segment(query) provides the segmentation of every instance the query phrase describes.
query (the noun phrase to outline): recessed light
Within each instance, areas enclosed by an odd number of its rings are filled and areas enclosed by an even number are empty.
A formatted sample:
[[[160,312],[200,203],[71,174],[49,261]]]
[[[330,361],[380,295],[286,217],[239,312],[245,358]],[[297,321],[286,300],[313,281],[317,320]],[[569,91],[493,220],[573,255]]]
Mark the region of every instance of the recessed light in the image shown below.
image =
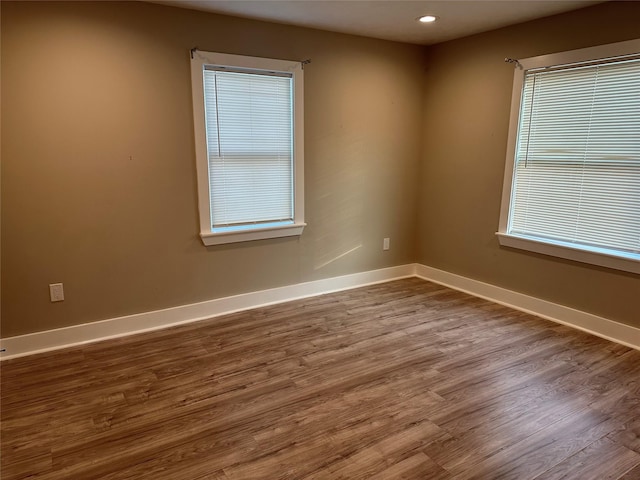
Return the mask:
[[[432,15],[424,15],[426,16],[419,17],[418,20],[419,21],[423,23],[428,23],[435,22],[437,19],[437,17]]]

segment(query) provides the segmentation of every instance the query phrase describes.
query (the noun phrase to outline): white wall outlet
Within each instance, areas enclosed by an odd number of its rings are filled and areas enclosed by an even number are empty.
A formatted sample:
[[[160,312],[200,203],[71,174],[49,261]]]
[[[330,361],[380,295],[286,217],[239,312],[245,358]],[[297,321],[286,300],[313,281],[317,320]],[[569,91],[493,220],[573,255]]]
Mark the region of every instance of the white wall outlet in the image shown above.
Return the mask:
[[[383,241],[383,250],[389,250],[390,246],[390,239],[388,238],[384,238]]]
[[[53,284],[49,285],[50,294],[50,298],[51,302],[56,302],[63,301],[64,299],[64,295],[63,284],[61,283],[57,283]]]

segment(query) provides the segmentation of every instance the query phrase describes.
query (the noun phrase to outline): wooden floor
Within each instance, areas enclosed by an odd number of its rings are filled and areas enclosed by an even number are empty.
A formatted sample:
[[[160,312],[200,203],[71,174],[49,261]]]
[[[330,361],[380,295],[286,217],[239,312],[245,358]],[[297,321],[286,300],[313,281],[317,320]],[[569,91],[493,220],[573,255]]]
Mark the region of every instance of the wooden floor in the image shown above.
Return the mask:
[[[414,278],[249,311],[177,328],[2,363],[2,479],[214,479],[227,480],[246,479],[640,479],[640,352]]]

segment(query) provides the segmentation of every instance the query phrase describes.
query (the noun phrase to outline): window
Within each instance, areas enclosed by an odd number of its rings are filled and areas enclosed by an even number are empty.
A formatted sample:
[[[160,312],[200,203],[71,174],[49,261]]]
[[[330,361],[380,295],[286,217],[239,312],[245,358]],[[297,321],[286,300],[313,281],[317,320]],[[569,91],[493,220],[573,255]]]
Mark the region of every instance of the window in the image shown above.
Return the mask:
[[[627,271],[640,273],[640,39],[626,42],[522,60],[516,68],[512,106],[512,111],[499,233],[500,244]]]
[[[301,62],[296,62],[205,52],[194,50],[191,63],[201,239],[205,245],[212,245],[261,239],[300,235],[304,227],[303,156],[303,78]]]

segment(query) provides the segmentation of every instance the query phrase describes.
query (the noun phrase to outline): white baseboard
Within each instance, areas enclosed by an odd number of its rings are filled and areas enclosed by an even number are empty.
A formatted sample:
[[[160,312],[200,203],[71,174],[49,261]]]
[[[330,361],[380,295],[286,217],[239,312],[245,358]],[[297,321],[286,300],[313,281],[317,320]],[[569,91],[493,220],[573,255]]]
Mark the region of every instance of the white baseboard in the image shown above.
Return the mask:
[[[436,283],[525,312],[530,313],[539,317],[574,328],[629,347],[640,350],[640,329],[585,312],[489,284],[445,271],[418,264],[416,266],[415,275],[423,279]]]
[[[415,264],[404,265],[308,282],[185,305],[56,329],[0,339],[0,359],[3,360],[95,342],[189,323],[239,311],[352,288],[414,276],[415,272]]]
[[[404,265],[308,282],[159,310],[18,336],[0,339],[0,359],[4,360],[49,351],[190,323],[248,309],[379,283],[415,276],[436,283],[565,325],[569,326],[632,348],[640,350],[640,329],[591,314],[441,270],[418,264]]]

